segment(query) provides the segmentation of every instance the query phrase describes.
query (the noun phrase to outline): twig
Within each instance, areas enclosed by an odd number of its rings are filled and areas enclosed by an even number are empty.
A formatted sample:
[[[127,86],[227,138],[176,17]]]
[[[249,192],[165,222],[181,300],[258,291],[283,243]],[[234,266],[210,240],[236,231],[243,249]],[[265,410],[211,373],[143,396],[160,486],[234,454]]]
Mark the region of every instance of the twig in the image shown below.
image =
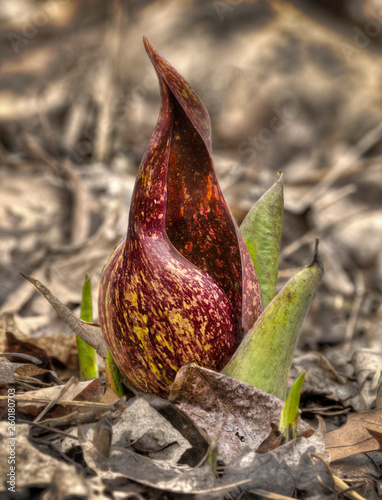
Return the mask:
[[[38,365],[42,364],[42,361],[32,356],[26,354],[18,353],[11,353],[5,352],[7,353],[0,353],[0,357],[14,357],[18,358],[23,359],[30,362],[35,364]]]
[[[53,433],[56,433],[61,435],[75,440],[80,440],[77,436],[67,433],[58,429],[44,425],[40,423],[27,421],[28,420],[19,419],[18,418],[17,423],[27,424],[31,426],[40,428],[46,430],[47,430]]]
[[[59,403],[63,406],[76,406],[93,408],[103,408],[107,409],[112,407],[113,404],[102,403],[98,402],[80,401],[60,400]],[[48,398],[27,398],[16,394],[13,398],[17,401],[21,402],[32,403],[50,403],[52,400]],[[8,395],[4,396],[0,396],[0,401],[4,400],[8,400]]]
[[[48,404],[36,418],[33,422],[37,422],[42,419],[43,416],[54,406],[67,391],[76,381],[76,377],[71,377],[71,378],[65,385],[61,390],[57,396]]]
[[[350,487],[341,479],[337,476],[333,475],[335,486],[340,493],[346,497],[352,500],[368,500],[353,490],[353,489],[358,487],[362,485],[357,485]]]

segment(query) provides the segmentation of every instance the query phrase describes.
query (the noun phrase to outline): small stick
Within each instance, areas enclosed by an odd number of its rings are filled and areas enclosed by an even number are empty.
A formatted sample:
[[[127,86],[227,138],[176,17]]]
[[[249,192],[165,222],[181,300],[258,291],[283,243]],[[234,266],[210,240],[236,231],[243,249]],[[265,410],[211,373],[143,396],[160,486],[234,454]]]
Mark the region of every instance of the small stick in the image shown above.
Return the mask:
[[[7,353],[0,353],[0,357],[14,357],[18,358],[23,359],[30,362],[35,364],[38,365],[42,364],[42,361],[32,356],[26,354],[20,353],[11,353],[5,352]]]
[[[37,422],[42,419],[42,418],[59,400],[67,391],[76,381],[76,377],[71,377],[71,378],[65,385],[59,393],[56,398],[53,399],[42,411],[36,418],[33,422]]]
[[[58,429],[44,425],[40,423],[27,421],[28,420],[18,419],[17,423],[27,424],[31,426],[40,428],[45,430],[49,430],[50,432],[59,434],[66,437],[76,440],[80,440],[77,436],[67,433]]]

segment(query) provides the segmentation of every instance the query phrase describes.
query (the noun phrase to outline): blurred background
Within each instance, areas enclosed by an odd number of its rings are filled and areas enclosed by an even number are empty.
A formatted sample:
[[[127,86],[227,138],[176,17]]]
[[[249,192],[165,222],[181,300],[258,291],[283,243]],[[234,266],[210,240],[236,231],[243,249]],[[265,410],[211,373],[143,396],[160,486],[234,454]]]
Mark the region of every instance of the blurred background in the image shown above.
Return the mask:
[[[311,259],[315,237],[319,237],[326,273],[304,328],[299,348],[334,353],[349,345],[381,350],[382,230],[381,202],[382,198],[382,2],[378,0],[316,1],[164,0],[160,1],[114,0],[2,0],[0,12],[1,31],[0,48],[0,336],[10,330],[21,338],[60,334],[66,330],[49,304],[20,276],[20,271],[42,280],[65,304],[75,309],[79,304],[85,272],[91,275],[95,294],[101,270],[113,248],[126,231],[129,204],[139,163],[157,120],[159,108],[158,83],[142,44],[143,34],[188,81],[201,98],[211,115],[215,168],[225,196],[238,223],[271,184],[278,170],[284,171],[285,209],[279,287]]]

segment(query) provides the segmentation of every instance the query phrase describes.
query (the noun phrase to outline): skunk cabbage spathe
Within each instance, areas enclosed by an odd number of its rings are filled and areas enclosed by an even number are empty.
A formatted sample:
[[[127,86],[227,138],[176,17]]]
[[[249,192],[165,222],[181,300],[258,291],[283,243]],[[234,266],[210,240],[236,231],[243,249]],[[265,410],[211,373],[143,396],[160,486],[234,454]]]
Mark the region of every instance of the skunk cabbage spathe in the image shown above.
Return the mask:
[[[179,367],[190,361],[196,361],[199,365],[216,370],[222,369],[235,351],[244,335],[252,326],[263,310],[260,288],[255,269],[245,243],[225,201],[217,181],[211,157],[210,121],[206,109],[188,84],[164,58],[159,55],[145,38],[145,47],[157,73],[161,92],[161,106],[158,122],[139,169],[131,204],[127,236],[114,251],[103,272],[100,285],[99,302],[100,324],[109,350],[121,372],[140,390],[166,395]]]

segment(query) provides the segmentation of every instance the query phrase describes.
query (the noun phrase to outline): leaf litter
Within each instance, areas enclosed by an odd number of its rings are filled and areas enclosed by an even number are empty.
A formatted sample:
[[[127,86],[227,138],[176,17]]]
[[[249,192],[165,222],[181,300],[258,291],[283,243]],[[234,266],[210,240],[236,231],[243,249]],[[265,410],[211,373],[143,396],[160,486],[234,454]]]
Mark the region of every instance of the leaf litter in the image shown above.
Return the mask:
[[[215,109],[217,153],[230,167],[226,170],[218,163],[233,213],[242,219],[278,169],[285,171],[285,225],[279,275],[288,279],[304,258],[305,245],[320,234],[326,269],[324,284],[304,328],[291,378],[303,367],[307,374],[301,404],[303,418],[322,413],[330,433],[341,431],[342,446],[348,453],[359,450],[363,438],[373,447],[378,446],[378,434],[370,435],[367,424],[356,424],[358,416],[379,417],[381,383],[380,318],[382,262],[378,254],[380,246],[380,107],[374,101],[380,80],[375,68],[381,67],[374,54],[363,48],[349,60],[337,51],[343,41],[293,7],[271,4],[261,30],[265,39],[257,38],[257,29],[250,30],[251,42],[233,69],[223,69],[218,79],[207,61],[227,59],[227,44],[205,42],[223,25],[216,15],[216,25],[204,7],[208,35],[198,33],[203,46],[197,68],[183,51],[196,52],[194,31],[181,22],[184,9],[170,2],[174,16],[161,6],[146,10],[131,6],[138,32],[142,33],[156,15],[163,32],[157,31],[158,43],[168,55],[179,50],[162,33],[182,33],[182,58],[192,74],[214,90],[206,102],[208,109]],[[99,99],[94,78],[81,79],[81,85],[71,86],[90,59],[85,52],[65,54],[66,69],[53,75],[61,84],[58,92],[35,72],[28,75],[28,92],[3,94],[2,121],[1,224],[2,313],[0,319],[0,343],[5,353],[5,332],[11,332],[19,339],[42,347],[53,362],[53,372],[9,357],[0,359],[0,394],[5,397],[9,383],[20,396],[52,386],[55,398],[77,368],[73,362],[73,343],[59,318],[21,277],[19,271],[38,277],[72,310],[79,304],[82,281],[86,271],[97,278],[113,246],[125,230],[125,215],[136,171],[136,164],[153,124],[154,109],[151,98],[128,108],[129,112],[115,129],[99,126],[99,133],[90,141],[97,153],[89,160],[74,154],[89,120],[97,126],[101,123],[80,93],[90,87],[89,101],[107,113],[112,99]],[[350,484],[334,481],[322,461],[309,454],[317,452],[329,461],[321,442],[314,441],[314,434],[260,455],[248,450],[226,464],[218,445],[218,480],[203,466],[205,482],[223,489],[201,494],[220,497],[230,491],[232,496],[261,489],[274,493],[284,483],[300,494],[305,487],[308,497],[331,495],[352,485],[358,488],[345,494],[351,497],[372,500],[382,494],[380,452],[363,452],[332,461],[329,468]],[[90,498],[119,498],[124,494],[161,496],[155,487],[139,485],[138,470],[134,482],[120,474],[111,478],[92,475],[57,447],[64,437],[55,433],[55,427],[76,432],[72,426],[92,427],[105,415],[111,415],[113,432],[127,409],[119,399],[115,404],[94,402],[105,392],[104,385],[82,401],[59,399],[52,411],[62,410],[62,416],[45,415],[43,422],[50,430],[17,423],[19,487],[28,497],[31,485],[55,496],[75,495]],[[237,161],[237,151],[222,149],[222,144],[240,143],[267,125],[274,106],[284,106],[288,80],[299,99],[299,112],[282,133],[274,135],[272,144],[256,151],[256,168],[242,156],[244,168],[232,169],[232,163]],[[139,67],[141,53],[136,49],[136,29],[114,30],[114,14],[100,15],[94,23],[82,24],[80,32],[70,27],[74,47],[89,47],[99,57],[99,24],[109,23],[105,45],[122,34],[131,50],[121,58],[127,65],[115,64],[133,85],[141,85],[140,76],[131,74],[131,67]],[[146,428],[138,440],[119,441],[115,457],[127,451],[152,465],[150,454],[173,453],[181,444],[172,437],[167,448],[157,427],[159,420],[154,417],[153,433]],[[22,58],[14,57],[15,66],[4,73],[22,85],[26,62],[42,56],[45,44],[37,37],[22,47]],[[284,468],[272,470],[283,451],[302,447],[301,442],[314,449],[306,454],[300,449],[292,481]],[[255,6],[244,3],[226,14],[225,25],[235,32]],[[226,486],[257,475],[257,470],[268,460],[271,464],[273,482],[239,484],[227,490]],[[288,44],[287,32],[296,42],[286,80],[280,77]],[[22,414],[22,419],[33,420],[48,403],[41,397],[39,402],[18,401],[17,405],[29,404],[33,414]],[[56,160],[64,143],[76,165],[65,172]],[[338,62],[331,66],[311,52],[312,39]],[[197,429],[202,438],[183,436],[191,445],[183,454],[198,447],[204,451],[209,437]],[[58,13],[66,19],[87,14],[67,2]],[[332,73],[338,71],[359,76],[342,87]],[[264,85],[257,72],[264,64],[272,85]],[[309,63],[301,66],[299,45],[310,53]],[[26,19],[14,18],[11,30],[22,30]],[[111,51],[105,50],[101,59],[116,58],[118,43]],[[314,485],[304,483],[301,468],[304,464]],[[236,122],[231,103],[246,111]],[[348,16],[349,30],[365,21]],[[328,489],[320,490],[315,481],[313,469]],[[198,481],[192,478],[183,484],[190,492]],[[109,155],[110,164],[94,163]],[[5,437],[8,429],[3,421],[0,434]],[[115,144],[124,154],[112,155]],[[25,9],[25,15],[29,20],[35,11]],[[7,456],[2,438],[0,456]],[[282,47],[284,52],[271,52],[270,47]],[[106,86],[113,94],[117,87],[115,83]],[[62,121],[62,110],[68,113],[68,121]],[[272,101],[274,94],[282,98],[278,104]],[[81,188],[91,196],[81,199]],[[8,59],[10,47],[8,38],[5,53]],[[176,479],[166,481],[176,489]],[[43,40],[51,42],[54,31]],[[113,146],[109,138],[114,135],[117,140]],[[37,114],[44,126],[36,125]],[[200,459],[196,452],[192,466]],[[124,152],[127,136],[128,158]],[[275,23],[267,26],[267,16]],[[328,112],[337,104],[335,114]],[[216,94],[225,96],[217,102]],[[61,363],[59,370],[53,356]]]

